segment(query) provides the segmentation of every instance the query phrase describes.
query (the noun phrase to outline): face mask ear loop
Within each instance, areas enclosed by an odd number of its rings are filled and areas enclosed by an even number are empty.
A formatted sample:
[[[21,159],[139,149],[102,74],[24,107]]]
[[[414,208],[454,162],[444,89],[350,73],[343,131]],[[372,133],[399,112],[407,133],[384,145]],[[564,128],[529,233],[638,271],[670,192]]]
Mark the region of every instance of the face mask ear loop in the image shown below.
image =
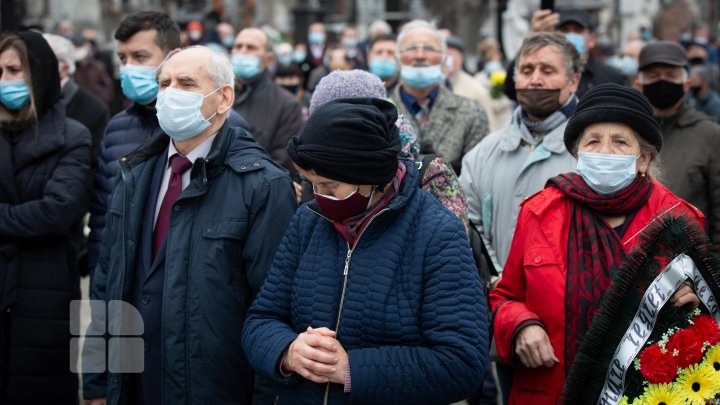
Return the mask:
[[[202,97],[205,98],[211,95],[221,89],[224,86],[221,86],[204,96]],[[217,110],[215,113],[206,119],[207,121],[211,121],[218,113]]]

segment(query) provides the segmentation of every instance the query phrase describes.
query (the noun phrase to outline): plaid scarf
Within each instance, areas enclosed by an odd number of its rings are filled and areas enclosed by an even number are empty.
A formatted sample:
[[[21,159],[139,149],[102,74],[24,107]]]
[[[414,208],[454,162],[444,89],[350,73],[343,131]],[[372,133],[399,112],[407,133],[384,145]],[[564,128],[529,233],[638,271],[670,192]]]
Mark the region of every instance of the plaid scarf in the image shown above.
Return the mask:
[[[331,221],[336,230],[339,232],[352,248],[357,241],[358,236],[362,233],[362,231],[369,223],[373,217],[387,206],[390,202],[399,192],[401,183],[406,173],[406,168],[402,162],[399,162],[396,174],[392,181],[392,186],[376,205],[372,207],[367,211],[353,217],[340,221]]]
[[[625,256],[620,235],[624,234],[638,209],[646,203],[652,191],[652,182],[647,178],[638,176],[628,187],[610,195],[598,194],[588,187],[583,178],[578,173],[568,173],[551,178],[548,182],[548,186],[557,188],[571,200],[570,225],[568,240],[568,254],[565,308],[566,319],[565,342],[565,368],[567,373],[571,366],[582,339],[588,330],[604,293],[609,287],[612,276],[621,265]],[[613,230],[601,216],[602,215],[616,216],[625,215],[626,219],[621,227]]]

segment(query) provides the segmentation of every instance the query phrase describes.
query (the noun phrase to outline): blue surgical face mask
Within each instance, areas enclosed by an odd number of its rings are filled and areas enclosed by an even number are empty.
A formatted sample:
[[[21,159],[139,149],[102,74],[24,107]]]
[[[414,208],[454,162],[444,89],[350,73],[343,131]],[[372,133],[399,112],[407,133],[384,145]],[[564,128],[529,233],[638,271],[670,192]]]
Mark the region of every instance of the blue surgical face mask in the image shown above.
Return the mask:
[[[291,64],[293,60],[292,58],[292,54],[288,53],[279,53],[277,56],[277,63],[280,65],[289,65]]]
[[[217,114],[217,112],[207,119],[202,115],[201,107],[204,99],[219,90],[219,88],[205,95],[200,94],[168,87],[163,91],[158,94],[156,106],[158,120],[161,128],[167,134],[175,141],[184,141],[192,138],[198,135],[211,125],[209,121]]]
[[[585,44],[585,37],[579,34],[570,32],[565,34],[566,39],[575,46],[580,56],[584,54],[586,49]]]
[[[441,65],[436,65],[419,67],[407,65],[402,65],[401,70],[401,79],[412,88],[425,89],[445,80],[442,72]]]
[[[21,80],[12,80],[0,81],[0,102],[9,110],[19,110],[29,104],[30,100],[30,93],[27,84],[24,80],[20,79]]]
[[[369,67],[369,71],[382,79],[387,79],[393,77],[397,74],[397,63],[394,59],[374,58],[371,62]]]
[[[228,49],[233,47],[234,43],[234,37],[232,36],[225,36],[221,38],[221,40],[222,44]]]
[[[503,65],[498,61],[492,60],[491,60],[484,65],[483,70],[488,74],[489,74],[496,71],[503,71],[504,69]]]
[[[234,72],[238,77],[244,80],[248,80],[253,78],[260,74],[262,70],[259,56],[237,54],[232,56],[231,61]]]
[[[156,67],[140,66],[136,65],[126,64],[121,70],[120,78],[123,94],[131,100],[139,104],[144,105],[148,104],[157,98],[158,90],[158,85],[156,77]]]
[[[577,170],[589,187],[600,194],[607,195],[612,194],[625,188],[632,183],[637,174],[636,163],[638,156],[619,154],[595,153],[579,152],[578,158]]]
[[[317,45],[321,45],[325,43],[325,34],[321,32],[313,32],[308,35],[308,40],[310,44]]]
[[[292,60],[296,63],[301,63],[305,60],[307,52],[303,50],[297,50],[293,52],[292,56]]]

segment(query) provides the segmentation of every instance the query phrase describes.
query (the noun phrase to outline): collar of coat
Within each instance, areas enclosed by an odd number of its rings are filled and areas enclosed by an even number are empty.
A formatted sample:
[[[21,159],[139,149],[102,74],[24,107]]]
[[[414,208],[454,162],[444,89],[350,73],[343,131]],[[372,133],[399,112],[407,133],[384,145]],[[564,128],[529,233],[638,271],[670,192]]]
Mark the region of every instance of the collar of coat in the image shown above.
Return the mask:
[[[191,174],[191,179],[201,174],[207,179],[215,176],[226,166],[239,173],[251,172],[262,169],[266,165],[271,164],[266,153],[248,133],[243,128],[230,127],[229,123],[226,121],[219,131],[213,143],[206,159],[198,159],[194,165]],[[124,173],[130,172],[135,167],[147,161],[155,156],[166,152],[171,138],[166,133],[161,132],[149,138],[139,147],[128,155],[120,159],[120,165]]]
[[[522,125],[522,120],[517,118],[523,112],[519,105],[514,111],[512,116],[508,123],[501,129],[505,134],[501,139],[498,146],[504,151],[513,151],[520,147],[522,138],[520,125]],[[566,148],[564,144],[564,131],[567,124],[567,119],[543,137],[542,143],[547,150],[556,154],[561,154],[565,152]]]

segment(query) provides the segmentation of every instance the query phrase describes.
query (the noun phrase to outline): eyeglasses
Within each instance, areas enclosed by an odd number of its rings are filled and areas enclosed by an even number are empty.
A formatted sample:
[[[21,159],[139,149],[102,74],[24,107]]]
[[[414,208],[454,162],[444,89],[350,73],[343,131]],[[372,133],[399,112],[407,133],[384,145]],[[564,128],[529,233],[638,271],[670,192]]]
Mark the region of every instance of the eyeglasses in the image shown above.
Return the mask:
[[[441,50],[431,45],[412,45],[405,48],[400,51],[402,53],[417,53],[421,50],[425,53],[441,53]]]

